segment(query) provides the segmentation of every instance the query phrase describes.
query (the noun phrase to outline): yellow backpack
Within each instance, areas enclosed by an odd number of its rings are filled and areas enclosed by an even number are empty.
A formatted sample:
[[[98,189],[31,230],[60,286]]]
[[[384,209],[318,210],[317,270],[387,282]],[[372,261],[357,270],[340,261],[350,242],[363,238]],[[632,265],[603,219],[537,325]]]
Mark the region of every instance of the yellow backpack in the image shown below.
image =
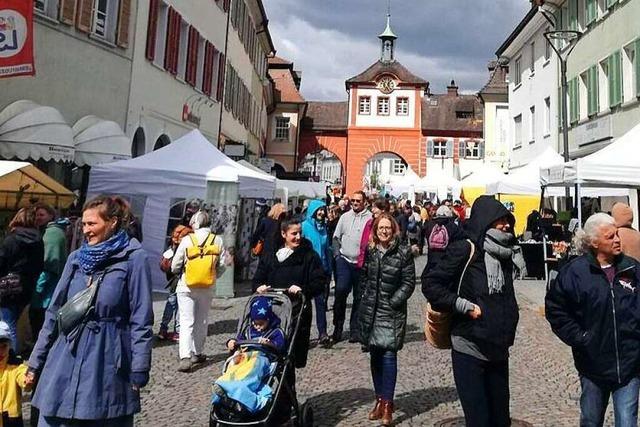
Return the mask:
[[[203,243],[199,245],[194,233],[189,235],[193,246],[186,248],[185,282],[188,287],[201,288],[206,288],[215,285],[216,275],[216,268],[221,250],[219,245],[214,244],[216,235],[209,233]]]

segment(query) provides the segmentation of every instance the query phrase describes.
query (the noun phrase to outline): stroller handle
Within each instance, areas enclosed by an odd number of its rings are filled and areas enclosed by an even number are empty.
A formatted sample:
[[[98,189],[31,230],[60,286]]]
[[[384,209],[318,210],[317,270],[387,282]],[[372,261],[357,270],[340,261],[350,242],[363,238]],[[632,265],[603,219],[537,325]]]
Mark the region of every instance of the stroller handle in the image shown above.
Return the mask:
[[[288,289],[289,288],[277,288],[273,287],[275,288],[269,288],[269,290],[263,294],[261,295],[265,295],[267,296],[271,294],[272,295],[276,294],[277,295],[285,295],[289,297],[290,299],[294,297],[300,298],[303,304],[307,301],[306,300],[305,296],[302,291],[295,294],[291,294]]]

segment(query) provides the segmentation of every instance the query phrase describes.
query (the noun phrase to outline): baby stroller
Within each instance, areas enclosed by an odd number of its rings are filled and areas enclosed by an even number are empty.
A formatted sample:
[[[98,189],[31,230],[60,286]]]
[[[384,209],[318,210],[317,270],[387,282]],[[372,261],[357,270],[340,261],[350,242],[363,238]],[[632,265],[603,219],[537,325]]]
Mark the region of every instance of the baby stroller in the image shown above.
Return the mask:
[[[288,370],[295,369],[292,358],[292,352],[295,340],[302,316],[302,310],[298,311],[297,315],[293,316],[293,306],[286,289],[273,289],[265,294],[255,294],[246,303],[243,316],[239,319],[237,333],[238,335],[251,324],[250,315],[251,307],[256,298],[265,296],[271,299],[273,312],[280,318],[280,326],[286,338],[286,351],[282,354],[278,354],[271,346],[260,343],[256,340],[237,341],[237,345],[242,350],[260,350],[266,354],[270,362],[270,374],[266,384],[273,390],[272,396],[262,410],[256,413],[251,413],[240,403],[224,396],[217,404],[212,404],[210,414],[210,427],[227,426],[272,426],[280,424],[290,425],[296,427],[313,427],[313,411],[311,405],[307,402],[302,405],[298,404],[295,393],[290,384],[285,380]],[[300,293],[294,298],[300,298],[300,307],[304,306],[305,300],[304,294]],[[223,372],[226,372],[234,356],[232,356],[224,363]],[[281,420],[283,410],[288,411],[290,415],[288,420]]]

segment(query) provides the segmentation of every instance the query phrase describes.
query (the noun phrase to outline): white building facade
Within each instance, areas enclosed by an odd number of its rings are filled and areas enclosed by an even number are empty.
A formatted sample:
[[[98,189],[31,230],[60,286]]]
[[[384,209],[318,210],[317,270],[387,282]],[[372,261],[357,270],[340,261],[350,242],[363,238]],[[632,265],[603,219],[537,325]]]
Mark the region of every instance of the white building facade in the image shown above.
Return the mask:
[[[559,145],[559,64],[557,56],[545,38],[544,33],[553,29],[551,23],[533,7],[514,31],[496,52],[499,62],[508,63],[508,139],[510,143],[508,164],[510,169],[522,167],[550,147],[557,151],[561,151]]]

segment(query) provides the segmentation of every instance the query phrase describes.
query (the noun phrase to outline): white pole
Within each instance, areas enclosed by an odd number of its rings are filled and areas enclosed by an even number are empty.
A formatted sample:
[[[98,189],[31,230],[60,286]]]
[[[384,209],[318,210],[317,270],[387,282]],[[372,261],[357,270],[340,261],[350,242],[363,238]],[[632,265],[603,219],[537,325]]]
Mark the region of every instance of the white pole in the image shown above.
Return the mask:
[[[581,185],[579,182],[576,187],[577,189],[576,195],[576,199],[578,211],[578,219],[579,223],[578,224],[579,228],[582,228],[582,216],[581,191]]]
[[[639,212],[638,199],[638,192],[637,188],[632,188],[634,189],[629,189],[629,204],[633,212],[633,223],[632,225],[634,229],[638,230],[640,221],[639,220],[639,216],[640,216]]]

